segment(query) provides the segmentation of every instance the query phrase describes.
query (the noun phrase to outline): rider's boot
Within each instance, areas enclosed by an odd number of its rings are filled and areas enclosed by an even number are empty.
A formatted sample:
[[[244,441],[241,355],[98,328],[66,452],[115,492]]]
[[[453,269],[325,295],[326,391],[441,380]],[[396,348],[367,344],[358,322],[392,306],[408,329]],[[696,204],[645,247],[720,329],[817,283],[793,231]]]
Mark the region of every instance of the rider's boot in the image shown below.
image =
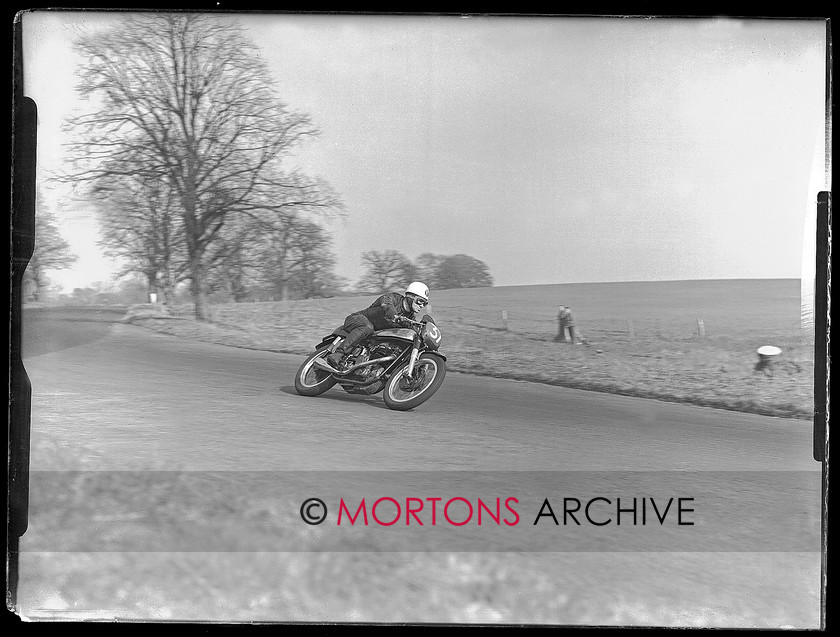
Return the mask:
[[[344,353],[338,349],[335,351],[328,355],[325,360],[332,368],[342,372],[345,367],[342,360]]]
[[[326,357],[326,361],[335,369],[343,371],[344,367],[341,361],[345,354],[353,351],[357,345],[367,338],[372,333],[364,329],[354,329],[348,335],[344,341],[337,347],[335,351]]]

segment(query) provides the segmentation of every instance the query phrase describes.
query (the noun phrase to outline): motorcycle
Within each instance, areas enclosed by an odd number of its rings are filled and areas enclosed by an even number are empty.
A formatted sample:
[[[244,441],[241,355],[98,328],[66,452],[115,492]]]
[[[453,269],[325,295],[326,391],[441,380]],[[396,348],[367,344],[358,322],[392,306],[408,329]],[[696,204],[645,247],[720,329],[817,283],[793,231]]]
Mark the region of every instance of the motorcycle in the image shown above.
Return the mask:
[[[387,408],[403,411],[413,409],[428,400],[442,385],[446,372],[446,357],[437,351],[442,339],[441,329],[425,315],[420,322],[401,316],[404,327],[389,328],[377,331],[344,357],[345,369],[338,370],[330,366],[325,360],[349,334],[342,326],[323,338],[299,368],[295,378],[295,389],[302,396],[319,396],[338,383],[349,394],[372,395],[384,390],[383,398]]]

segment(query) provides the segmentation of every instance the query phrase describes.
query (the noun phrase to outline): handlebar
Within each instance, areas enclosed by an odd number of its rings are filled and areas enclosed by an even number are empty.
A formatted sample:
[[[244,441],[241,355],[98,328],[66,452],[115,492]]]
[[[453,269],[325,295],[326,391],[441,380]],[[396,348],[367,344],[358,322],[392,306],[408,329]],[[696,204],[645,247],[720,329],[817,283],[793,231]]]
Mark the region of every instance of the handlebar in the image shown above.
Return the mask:
[[[396,316],[394,322],[399,323],[406,324],[417,326],[422,326],[426,324],[426,321],[416,321],[407,317],[403,316]]]

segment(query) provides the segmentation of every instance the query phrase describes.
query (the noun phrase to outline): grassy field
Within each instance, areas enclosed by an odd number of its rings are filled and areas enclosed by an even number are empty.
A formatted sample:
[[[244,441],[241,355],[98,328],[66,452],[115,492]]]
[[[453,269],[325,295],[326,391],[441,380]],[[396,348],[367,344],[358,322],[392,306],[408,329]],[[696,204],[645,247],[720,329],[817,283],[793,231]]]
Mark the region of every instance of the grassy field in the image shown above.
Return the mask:
[[[450,371],[517,379],[582,389],[808,420],[813,417],[813,334],[798,328],[798,281],[719,281],[532,286],[436,291],[430,311],[444,334],[442,348]],[[194,321],[189,307],[176,308],[176,317],[164,317],[142,307],[131,309],[127,321],[174,335],[233,346],[305,355],[348,314],[366,306],[375,296],[213,305],[209,322]],[[584,342],[578,345],[554,343],[556,304],[561,302],[572,307]],[[770,344],[783,349],[769,373],[756,369],[758,347]]]

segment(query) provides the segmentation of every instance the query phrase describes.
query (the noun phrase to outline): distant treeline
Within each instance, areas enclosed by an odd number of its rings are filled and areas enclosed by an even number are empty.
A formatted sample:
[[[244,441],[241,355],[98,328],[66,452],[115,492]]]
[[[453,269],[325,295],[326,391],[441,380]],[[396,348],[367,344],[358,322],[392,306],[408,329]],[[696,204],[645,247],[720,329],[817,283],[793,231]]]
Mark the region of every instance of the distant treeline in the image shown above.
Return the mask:
[[[362,260],[365,272],[358,285],[358,291],[379,293],[406,287],[412,281],[421,280],[432,289],[488,287],[493,285],[493,279],[486,264],[479,260],[464,254],[458,254],[449,256],[423,253],[413,262],[400,252],[395,250],[388,250],[383,252],[371,251],[363,253]]]

